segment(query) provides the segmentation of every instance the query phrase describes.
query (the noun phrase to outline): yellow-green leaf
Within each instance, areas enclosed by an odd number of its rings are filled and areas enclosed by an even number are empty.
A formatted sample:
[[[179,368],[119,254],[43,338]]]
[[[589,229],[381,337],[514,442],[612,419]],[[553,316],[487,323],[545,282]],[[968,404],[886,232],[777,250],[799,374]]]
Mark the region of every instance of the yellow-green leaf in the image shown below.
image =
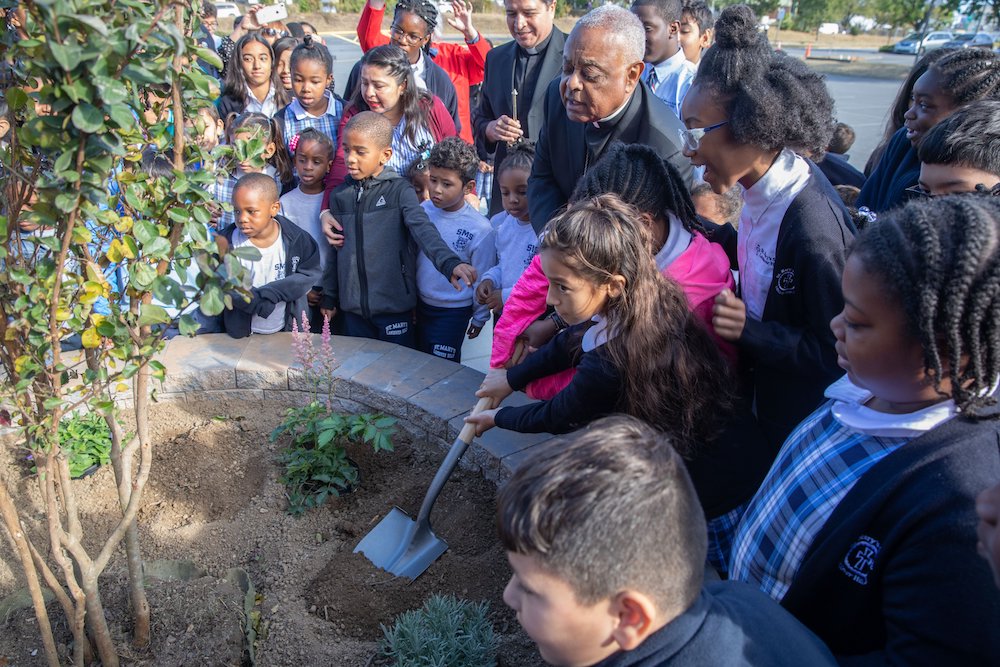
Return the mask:
[[[98,333],[95,327],[90,327],[84,331],[81,337],[82,344],[84,348],[91,349],[99,347],[101,343],[101,337]]]

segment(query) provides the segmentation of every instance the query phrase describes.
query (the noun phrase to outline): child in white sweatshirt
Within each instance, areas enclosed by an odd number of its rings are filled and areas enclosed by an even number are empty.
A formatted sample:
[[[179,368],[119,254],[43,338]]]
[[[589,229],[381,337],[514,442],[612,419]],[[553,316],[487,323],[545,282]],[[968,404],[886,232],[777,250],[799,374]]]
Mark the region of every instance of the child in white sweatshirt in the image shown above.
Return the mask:
[[[482,274],[476,293],[477,302],[486,306],[498,316],[512,289],[537,252],[538,238],[530,223],[527,193],[527,183],[531,172],[534,155],[534,143],[525,141],[512,148],[500,166],[497,173],[504,209],[490,220],[496,234],[497,263]]]
[[[488,220],[466,202],[465,196],[474,190],[479,161],[474,148],[457,137],[442,140],[432,148],[428,159],[430,199],[421,204],[444,241],[461,260],[471,264],[479,275],[495,263],[496,255],[493,230]],[[421,251],[417,261],[417,287],[418,291],[417,320],[418,350],[457,362],[461,362],[461,348],[464,337],[475,338],[480,332],[489,314],[489,308],[484,305],[473,306],[474,286],[457,291],[437,270]]]

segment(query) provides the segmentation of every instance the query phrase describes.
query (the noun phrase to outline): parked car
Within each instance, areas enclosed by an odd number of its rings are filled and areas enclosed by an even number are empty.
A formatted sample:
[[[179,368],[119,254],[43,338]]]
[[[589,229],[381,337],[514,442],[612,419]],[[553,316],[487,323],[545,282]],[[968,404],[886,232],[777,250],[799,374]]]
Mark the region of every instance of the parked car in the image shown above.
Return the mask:
[[[993,35],[986,33],[967,33],[955,36],[953,40],[945,43],[942,47],[949,48],[973,48],[978,47],[992,49],[995,41]]]
[[[935,31],[927,33],[912,33],[893,46],[893,53],[912,54],[910,55],[922,54],[940,47],[955,38],[952,33],[945,31]]]
[[[241,12],[235,3],[231,2],[216,2],[215,4],[218,18],[235,17],[241,16]]]
[[[822,23],[818,29],[818,34],[825,35],[836,35],[840,33],[840,25],[837,23]]]

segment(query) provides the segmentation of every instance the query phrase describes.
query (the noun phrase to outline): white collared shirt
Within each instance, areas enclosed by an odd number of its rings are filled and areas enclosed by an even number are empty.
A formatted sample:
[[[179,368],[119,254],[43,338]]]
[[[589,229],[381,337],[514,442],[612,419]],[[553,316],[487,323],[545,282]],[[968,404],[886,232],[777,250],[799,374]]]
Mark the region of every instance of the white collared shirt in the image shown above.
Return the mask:
[[[607,320],[602,315],[595,315],[591,320],[596,323],[586,331],[582,337],[581,342],[581,350],[586,353],[592,351],[601,345],[606,344],[610,339],[614,338],[616,333],[610,330]]]
[[[261,113],[265,115],[269,118],[273,117],[277,110],[275,99],[275,86],[272,84],[269,89],[268,93],[263,101],[258,100],[248,85],[247,87],[247,99],[244,111]]]
[[[418,59],[416,63],[411,64],[411,68],[415,77],[418,88],[426,91],[427,87],[425,78],[426,66],[425,56],[423,51],[420,51],[418,55]]]
[[[668,213],[667,227],[668,235],[663,247],[657,252],[654,258],[658,270],[662,273],[691,245],[692,235],[683,225],[679,218],[673,213]]]
[[[314,119],[319,118],[323,115],[331,115],[339,117],[337,110],[338,105],[335,97],[331,94],[327,94],[326,97],[328,104],[326,109],[321,116],[315,116],[308,112],[301,104],[298,98],[294,98],[288,107],[289,110],[297,120]]]
[[[650,78],[655,70],[657,81],[655,86],[649,85],[653,93],[667,104],[677,117],[681,117],[681,105],[694,77],[694,71],[690,68],[682,50],[678,50],[676,54],[657,64],[647,63],[644,78],[647,84],[651,84]]]
[[[746,306],[747,316],[759,321],[761,320],[773,276],[777,239],[784,216],[795,197],[805,188],[811,176],[809,165],[804,159],[787,149],[783,149],[765,175],[751,187],[743,190],[744,205],[740,218],[737,253],[741,295]]]
[[[877,437],[899,437],[914,438],[926,433],[954,417],[958,412],[953,398],[946,400],[916,411],[903,414],[880,412],[865,405],[873,396],[872,392],[856,385],[845,375],[825,389],[825,396],[834,401],[831,406],[831,415],[842,425],[858,432]]]

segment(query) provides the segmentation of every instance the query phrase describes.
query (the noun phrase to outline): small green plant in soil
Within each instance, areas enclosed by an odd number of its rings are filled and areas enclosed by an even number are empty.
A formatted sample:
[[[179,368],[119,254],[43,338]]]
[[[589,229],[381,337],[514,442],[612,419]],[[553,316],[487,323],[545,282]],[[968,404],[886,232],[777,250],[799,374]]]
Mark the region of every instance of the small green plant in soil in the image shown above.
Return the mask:
[[[272,443],[285,433],[292,437],[291,444],[281,453],[279,460],[285,469],[280,481],[285,484],[290,514],[300,514],[309,509],[322,505],[330,495],[339,496],[341,492],[352,490],[359,483],[357,466],[348,458],[345,447],[349,444],[363,444],[371,446],[375,452],[393,450],[392,439],[396,419],[377,414],[345,415],[331,412],[326,405],[318,401],[312,401],[306,406],[288,409],[284,420],[271,434]]]
[[[421,609],[404,612],[397,617],[392,627],[381,626],[384,636],[379,645],[380,656],[391,659],[396,667],[492,667],[497,664],[496,655],[499,643],[492,624],[488,617],[489,603],[484,601],[477,604],[454,597],[435,594],[426,600]]]
[[[359,482],[357,466],[347,457],[346,446],[351,444],[371,446],[375,452],[393,450],[392,438],[396,419],[380,414],[346,415],[332,412],[331,399],[334,387],[333,372],[336,367],[331,340],[329,321],[325,318],[318,348],[314,346],[314,339],[308,330],[308,316],[304,311],[301,316],[302,330],[297,322],[293,322],[293,346],[297,363],[301,366],[304,378],[312,386],[313,400],[305,406],[289,408],[284,419],[270,435],[272,443],[283,435],[291,436],[291,443],[278,457],[285,470],[279,481],[285,484],[291,514],[296,515],[323,504],[330,495],[338,496],[343,492],[353,490]],[[325,401],[319,398],[325,393]]]
[[[111,433],[105,418],[95,412],[83,415],[74,415],[64,420],[59,424],[58,433],[59,441],[68,458],[69,473],[72,478],[79,478],[93,465],[105,465],[110,462]]]

